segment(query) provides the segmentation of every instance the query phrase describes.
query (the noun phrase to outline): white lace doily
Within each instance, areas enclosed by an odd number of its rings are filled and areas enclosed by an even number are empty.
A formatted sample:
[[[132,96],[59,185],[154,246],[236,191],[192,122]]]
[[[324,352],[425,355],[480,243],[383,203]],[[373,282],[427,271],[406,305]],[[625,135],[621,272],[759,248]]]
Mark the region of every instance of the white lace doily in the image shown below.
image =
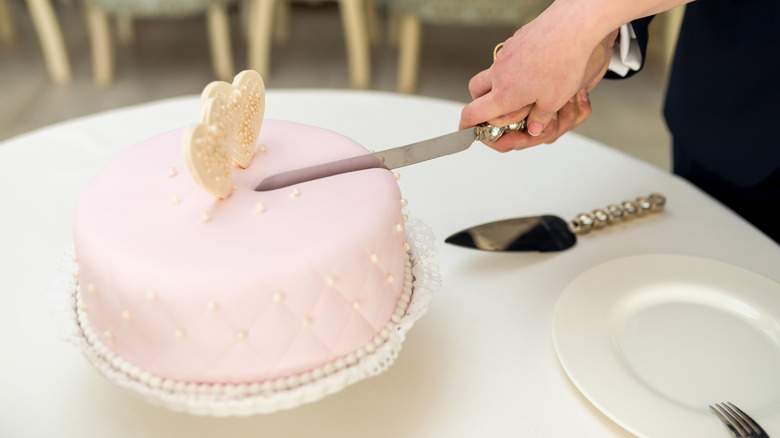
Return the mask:
[[[198,415],[227,416],[244,416],[293,408],[302,404],[312,402],[339,391],[347,386],[386,371],[398,356],[408,331],[425,312],[431,297],[439,288],[441,282],[438,271],[438,255],[432,230],[420,220],[410,219],[405,225],[410,250],[412,295],[405,314],[386,336],[386,341],[351,364],[305,383],[298,382],[289,388],[267,392],[257,390],[257,384],[247,385],[200,385],[203,390],[179,392],[172,385],[165,385],[160,378],[146,376],[142,380],[130,374],[126,368],[107,358],[105,348],[90,341],[79,321],[77,307],[78,283],[72,274],[77,268],[72,249],[66,256],[65,267],[67,274],[63,274],[54,287],[52,304],[59,314],[66,316],[58,318],[64,323],[61,332],[66,340],[79,347],[87,358],[103,375],[116,384],[137,394],[151,403],[177,411]],[[218,387],[218,391],[211,391],[211,387]]]

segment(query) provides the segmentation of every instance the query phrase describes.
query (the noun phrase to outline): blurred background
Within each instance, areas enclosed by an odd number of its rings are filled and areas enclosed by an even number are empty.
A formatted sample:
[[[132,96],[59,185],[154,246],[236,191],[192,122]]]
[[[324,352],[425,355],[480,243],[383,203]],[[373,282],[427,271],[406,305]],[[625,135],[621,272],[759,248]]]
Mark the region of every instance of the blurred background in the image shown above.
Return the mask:
[[[453,0],[403,1],[381,0],[174,0],[167,10],[159,10],[160,0],[0,0],[0,142],[50,124],[115,108],[172,97],[198,94],[210,80],[230,80],[234,74],[247,68],[265,69],[266,89],[313,88],[365,89],[408,93],[468,103],[468,79],[491,64],[493,46],[507,38],[531,16],[518,17],[475,10],[492,2]],[[665,169],[670,169],[670,138],[661,114],[670,51],[679,25],[679,14],[672,12],[656,18],[651,27],[651,40],[645,70],[628,80],[604,81],[591,93],[593,116],[575,131]],[[517,0],[498,0],[497,5],[509,3],[518,4]],[[123,2],[140,4],[131,9],[122,6]],[[354,31],[356,22],[362,26],[363,33]],[[536,14],[531,8],[516,14]],[[459,120],[452,120],[453,131]],[[490,20],[499,15],[505,20]]]

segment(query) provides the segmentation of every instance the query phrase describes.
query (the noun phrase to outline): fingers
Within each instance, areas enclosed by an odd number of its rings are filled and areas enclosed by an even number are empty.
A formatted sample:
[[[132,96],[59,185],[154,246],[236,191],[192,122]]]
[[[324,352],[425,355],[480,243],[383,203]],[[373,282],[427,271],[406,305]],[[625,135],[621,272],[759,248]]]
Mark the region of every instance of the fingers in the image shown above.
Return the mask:
[[[504,114],[511,112],[515,109],[510,106],[506,109],[501,97],[496,92],[490,92],[477,98],[465,106],[461,113],[460,126],[459,130],[474,126],[487,120],[491,120]]]
[[[469,82],[468,86],[471,97],[475,99],[484,95],[491,91],[492,87],[492,82],[490,76],[490,70],[483,70],[474,76]]]
[[[588,92],[585,90],[581,90],[577,96],[578,113],[578,118],[576,119],[575,124],[572,128],[577,126],[584,122],[592,113],[592,108]]]
[[[521,121],[527,117],[533,105],[528,105],[518,110],[498,117],[487,121],[488,123],[494,126],[505,126]]]
[[[542,132],[535,136],[531,135],[527,132],[520,131],[507,133],[498,140],[494,142],[485,142],[486,145],[500,152],[507,152],[513,150],[518,150],[545,143],[549,144],[555,142],[560,136],[573,129],[586,120],[592,114],[592,109],[587,92],[585,90],[581,90],[557,112],[552,117]],[[503,126],[500,124],[494,124],[497,126]]]

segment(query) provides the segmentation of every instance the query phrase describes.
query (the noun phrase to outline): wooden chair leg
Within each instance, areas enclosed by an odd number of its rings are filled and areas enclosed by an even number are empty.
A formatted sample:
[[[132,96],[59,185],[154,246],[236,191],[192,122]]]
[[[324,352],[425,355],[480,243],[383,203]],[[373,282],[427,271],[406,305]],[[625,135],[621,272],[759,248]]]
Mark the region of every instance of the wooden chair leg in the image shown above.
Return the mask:
[[[72,78],[71,67],[59,24],[51,4],[48,0],[27,0],[29,10],[39,38],[47,68],[52,81],[59,84],[65,84],[70,82]]]
[[[100,7],[86,3],[86,18],[90,40],[94,81],[99,86],[105,87],[109,85],[113,82],[114,68],[113,51],[111,34],[109,30],[109,21],[106,12]]]
[[[273,24],[273,39],[278,44],[286,44],[289,40],[289,34],[290,8],[290,0],[278,0],[276,7],[276,16],[275,21]]]
[[[267,81],[270,69],[270,59],[271,41],[274,13],[274,9],[276,5],[276,0],[252,0],[249,10],[248,64],[250,68],[256,71]]]
[[[402,93],[413,93],[417,85],[420,51],[421,29],[421,23],[418,17],[411,15],[404,15],[399,17],[399,50],[398,73],[398,91]]]
[[[214,5],[209,8],[207,14],[208,30],[211,49],[213,66],[216,77],[220,80],[230,82],[235,74],[232,55],[228,18],[226,9],[224,5]]]
[[[364,5],[364,0],[340,0],[340,8],[346,43],[350,75],[350,82],[354,88],[368,88],[370,84],[370,48],[368,38]]]
[[[12,16],[12,12],[6,0],[0,0],[0,42],[9,44],[15,41],[16,37],[16,29],[14,20]]]
[[[367,25],[369,36],[369,40],[372,47],[377,47],[381,41],[381,36],[383,31],[382,26],[382,22],[377,1],[378,0],[366,0]]]

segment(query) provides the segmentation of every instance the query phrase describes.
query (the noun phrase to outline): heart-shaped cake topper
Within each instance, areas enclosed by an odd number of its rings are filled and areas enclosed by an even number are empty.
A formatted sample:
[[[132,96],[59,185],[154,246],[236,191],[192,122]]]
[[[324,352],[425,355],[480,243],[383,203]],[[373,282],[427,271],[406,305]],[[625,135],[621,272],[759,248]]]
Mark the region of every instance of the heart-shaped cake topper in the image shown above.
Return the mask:
[[[208,99],[219,96],[224,98],[228,106],[231,130],[229,149],[236,164],[243,168],[247,168],[250,164],[255,151],[257,139],[261,128],[265,109],[265,87],[261,76],[253,70],[246,70],[235,76],[232,85],[225,82],[215,81],[206,86],[201,95],[202,106]],[[204,104],[203,121],[206,122],[205,106]]]
[[[265,87],[261,77],[256,71],[248,70],[237,75],[232,84],[216,81],[206,86],[201,95],[201,123],[192,126],[186,130],[183,136],[182,151],[186,165],[195,182],[211,194],[221,199],[229,198],[233,191],[232,173],[232,163],[246,169],[252,161],[265,111]]]
[[[228,146],[231,135],[230,126],[224,113],[226,106],[223,97],[216,97],[208,100],[204,108],[206,122],[188,127],[183,136],[183,155],[185,163],[191,175],[196,183],[213,196],[224,199],[230,196],[233,190],[232,173],[233,160]]]

